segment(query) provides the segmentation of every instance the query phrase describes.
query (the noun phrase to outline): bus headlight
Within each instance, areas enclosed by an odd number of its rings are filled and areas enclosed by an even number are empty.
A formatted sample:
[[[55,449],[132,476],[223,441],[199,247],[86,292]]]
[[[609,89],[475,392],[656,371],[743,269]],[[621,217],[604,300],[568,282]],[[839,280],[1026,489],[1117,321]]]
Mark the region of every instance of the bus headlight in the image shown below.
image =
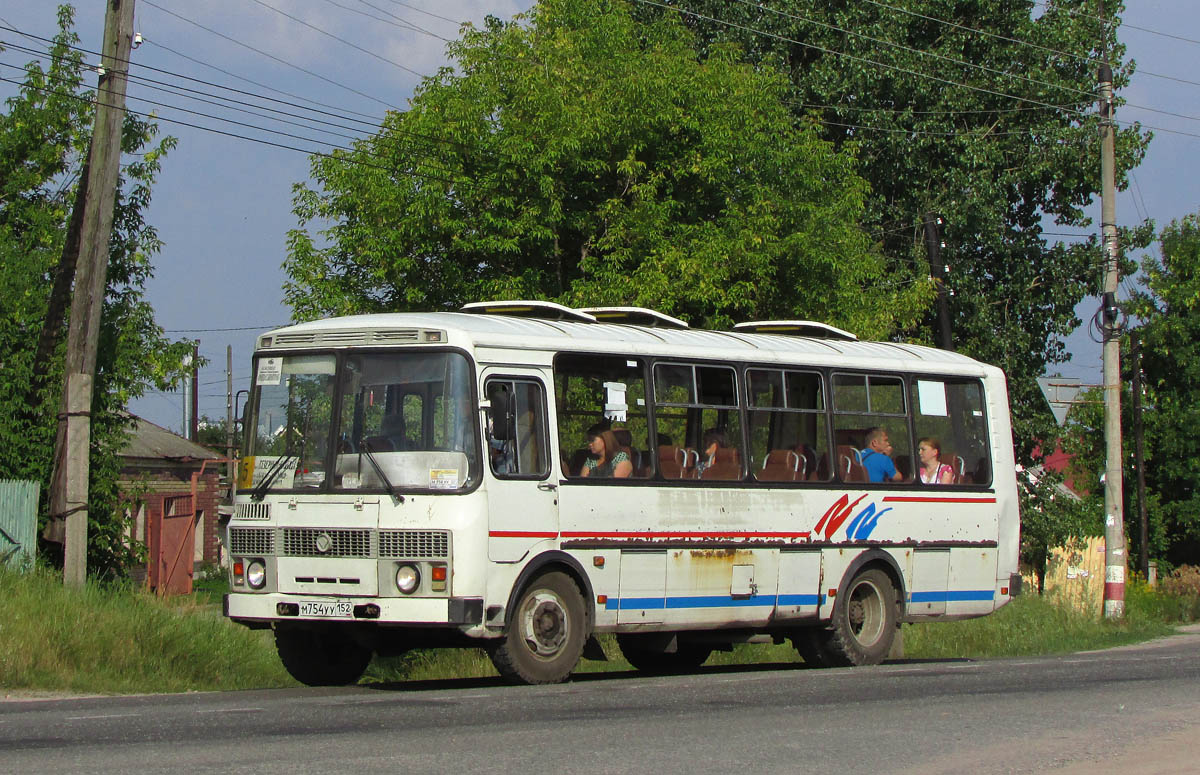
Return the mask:
[[[409,564],[405,564],[398,567],[396,573],[396,586],[403,594],[412,594],[418,588],[420,581],[420,574],[418,570],[414,565]]]
[[[265,566],[262,560],[256,559],[250,561],[246,566],[245,574],[248,585],[254,589],[261,589],[265,586],[266,578]]]

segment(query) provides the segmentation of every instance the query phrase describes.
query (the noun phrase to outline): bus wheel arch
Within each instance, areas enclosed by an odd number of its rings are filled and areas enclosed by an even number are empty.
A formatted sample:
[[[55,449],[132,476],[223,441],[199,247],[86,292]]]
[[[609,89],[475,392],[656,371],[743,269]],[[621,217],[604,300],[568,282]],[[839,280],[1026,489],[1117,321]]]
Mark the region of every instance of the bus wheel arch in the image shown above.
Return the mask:
[[[553,563],[540,566],[526,584],[515,586],[515,599],[506,613],[507,623],[504,636],[488,649],[490,657],[501,676],[512,682],[530,684],[557,683],[567,679],[578,664],[590,635],[591,621],[583,591],[576,579]]]
[[[504,612],[504,625],[506,629],[511,624],[513,612],[519,597],[526,587],[537,575],[554,571],[562,572],[572,578],[582,594],[588,625],[587,636],[592,636],[591,627],[595,620],[595,598],[588,576],[578,561],[566,552],[551,550],[538,555],[528,563],[519,575],[510,592]]]
[[[903,578],[892,557],[883,551],[875,550],[866,553],[848,568],[839,586],[829,627],[814,633],[826,666],[851,666],[880,664],[890,652],[899,624],[903,617]]]

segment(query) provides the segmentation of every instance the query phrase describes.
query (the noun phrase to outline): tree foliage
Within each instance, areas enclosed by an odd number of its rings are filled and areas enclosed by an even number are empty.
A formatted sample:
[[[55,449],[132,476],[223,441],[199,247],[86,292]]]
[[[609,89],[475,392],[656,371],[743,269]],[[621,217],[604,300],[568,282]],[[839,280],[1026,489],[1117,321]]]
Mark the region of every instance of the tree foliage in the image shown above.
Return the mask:
[[[955,347],[965,353],[1004,368],[1008,375],[1019,456],[1027,461],[1039,440],[1053,437],[1054,427],[1035,383],[1047,365],[1067,359],[1061,339],[1078,326],[1074,306],[1099,288],[1101,257],[1094,238],[1069,247],[1049,241],[1042,224],[1079,229],[1091,225],[1083,210],[1100,192],[1098,124],[1096,105],[1098,64],[1106,54],[1116,73],[1116,89],[1127,86],[1132,68],[1116,38],[1117,23],[1104,23],[1091,0],[964,2],[957,0],[908,0],[904,4],[857,0],[772,0],[766,4],[745,0],[637,0],[640,19],[680,16],[694,32],[702,56],[714,56],[722,44],[735,43],[749,62],[774,63],[790,75],[788,101],[797,117],[817,122],[823,137],[839,147],[856,146],[871,188],[867,222],[882,237],[891,275],[921,281],[930,273],[919,228],[928,212],[944,216],[949,298]],[[1118,186],[1142,157],[1149,138],[1135,126],[1117,131]],[[932,342],[935,318],[931,309],[912,327],[898,330],[898,336]],[[1146,246],[1147,230],[1124,235],[1125,247]],[[1120,13],[1120,3],[1108,2],[1107,14]]]
[[[1200,457],[1197,453],[1196,429],[1200,427],[1200,212],[1168,224],[1159,235],[1161,250],[1159,258],[1147,256],[1142,264],[1141,290],[1129,304],[1130,312],[1142,323],[1131,333],[1140,343],[1144,391],[1145,476],[1147,487],[1156,497],[1151,509],[1165,542],[1160,555],[1172,565],[1200,563],[1200,493],[1196,492],[1200,476]],[[1132,449],[1131,421],[1123,423],[1127,449]],[[1135,363],[1127,351],[1123,362],[1129,370]]]
[[[22,86],[0,114],[0,477],[40,480],[44,496],[48,491],[61,395],[67,319],[50,313],[50,295],[57,276],[64,271],[63,248],[91,131],[93,93],[83,87],[84,62],[72,27],[74,10],[64,5],[58,11],[60,31],[49,48],[48,67],[36,59],[26,66]],[[131,425],[124,410],[129,401],[152,387],[166,390],[181,373],[180,362],[191,345],[167,341],[144,297],[144,287],[152,272],[150,258],[162,245],[144,217],[162,158],[175,142],[169,137],[152,146],[155,126],[127,115],[123,133],[124,163],[116,202],[93,403],[88,546],[89,569],[97,574],[119,573],[129,556],[117,487],[120,464],[117,456]],[[36,347],[50,316],[52,356],[39,359]]]
[[[1021,560],[1032,568],[1036,577],[1039,594],[1043,592],[1048,560],[1051,550],[1058,547],[1069,546],[1091,535],[1102,533],[1103,527],[1095,516],[1098,512],[1088,507],[1087,503],[1076,498],[1063,485],[1062,475],[1038,467],[1019,470],[1017,479],[1021,518]]]
[[[637,24],[624,3],[607,0],[543,0],[527,16],[506,24],[490,17],[484,29],[469,28],[448,49],[454,65],[423,81],[406,112],[390,112],[377,135],[332,158],[314,158],[311,171],[318,187],[297,186],[293,206],[302,226],[289,234],[287,297],[298,317],[380,310],[455,308],[463,302],[491,298],[544,298],[572,305],[624,304],[650,306],[711,327],[762,316],[822,319],[874,337],[913,323],[930,296],[930,284],[886,273],[881,254],[861,225],[867,192],[852,143],[835,150],[814,121],[796,121],[785,104],[789,83],[771,68],[741,64],[733,47],[712,47],[700,62],[689,33],[673,17]]]

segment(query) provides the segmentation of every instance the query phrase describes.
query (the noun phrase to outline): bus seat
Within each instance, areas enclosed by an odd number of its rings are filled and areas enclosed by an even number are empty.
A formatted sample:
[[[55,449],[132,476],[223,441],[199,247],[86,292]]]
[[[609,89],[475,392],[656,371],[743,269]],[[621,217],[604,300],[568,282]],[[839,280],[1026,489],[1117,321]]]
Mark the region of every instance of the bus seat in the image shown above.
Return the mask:
[[[713,463],[701,473],[700,479],[731,480],[742,480],[742,471],[739,451],[734,447],[717,448],[713,458]]]
[[[859,451],[850,445],[838,445],[837,449],[838,463],[838,476],[842,481],[853,482],[863,482],[870,481],[865,469],[862,465]]]
[[[685,450],[671,445],[663,445],[658,447],[658,458],[659,470],[665,479],[677,479],[684,478],[685,462]]]
[[[895,456],[894,462],[895,468],[901,475],[903,481],[908,481],[912,479],[913,469],[911,457],[905,455]]]
[[[683,454],[683,472],[680,478],[691,479],[696,478],[696,470],[699,460],[699,453],[694,449],[690,448],[686,448],[681,450]]]
[[[761,481],[799,481],[804,479],[805,467],[804,459],[792,450],[778,449],[770,452],[764,460],[762,469],[755,477]]]
[[[953,474],[953,484],[963,484],[966,480],[965,460],[962,456],[952,453],[943,453],[940,457],[940,462],[951,467]]]

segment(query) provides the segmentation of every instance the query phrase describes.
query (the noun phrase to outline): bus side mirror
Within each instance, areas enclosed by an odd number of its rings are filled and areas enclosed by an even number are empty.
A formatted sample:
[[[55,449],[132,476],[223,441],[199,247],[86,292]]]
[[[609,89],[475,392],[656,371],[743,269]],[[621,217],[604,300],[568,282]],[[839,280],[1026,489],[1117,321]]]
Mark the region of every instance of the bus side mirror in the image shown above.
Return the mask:
[[[511,415],[510,395],[506,390],[500,389],[491,394],[490,401],[489,417],[492,437],[502,441],[513,439],[513,425]]]

